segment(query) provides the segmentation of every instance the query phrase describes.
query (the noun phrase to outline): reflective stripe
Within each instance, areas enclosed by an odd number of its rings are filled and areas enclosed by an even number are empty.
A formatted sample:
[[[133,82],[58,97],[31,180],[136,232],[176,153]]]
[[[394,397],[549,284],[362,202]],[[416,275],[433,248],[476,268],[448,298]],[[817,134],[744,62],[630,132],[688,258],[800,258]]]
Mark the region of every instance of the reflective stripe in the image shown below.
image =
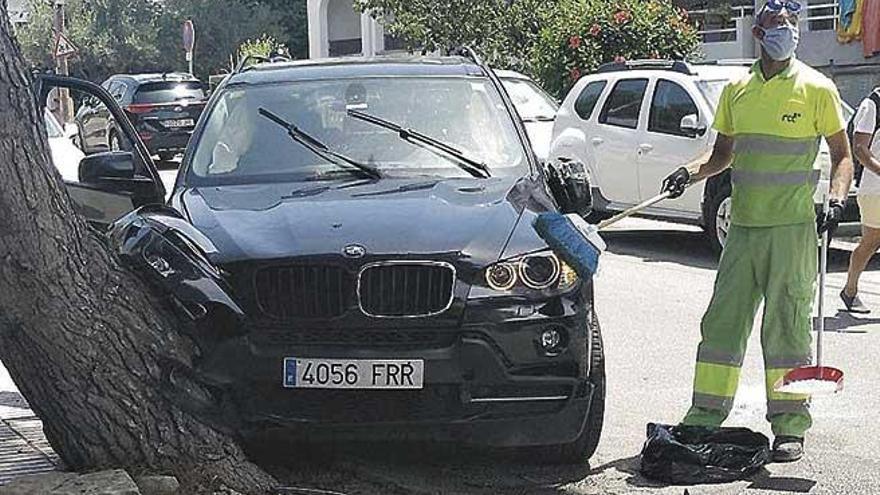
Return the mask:
[[[698,349],[697,361],[705,363],[727,365],[732,366],[741,367],[743,362],[743,355],[736,355],[729,352],[715,349],[709,349],[702,346]]]
[[[792,369],[790,368],[772,368],[765,365],[765,378],[766,394],[768,402],[779,401],[803,401],[809,399],[809,394],[796,394],[779,392],[775,391],[775,385],[780,380]]]
[[[769,400],[767,406],[767,416],[769,417],[781,414],[809,414],[809,401],[805,400]]]
[[[815,137],[806,139],[788,139],[775,136],[761,135],[749,135],[736,135],[734,139],[734,153],[751,153],[778,156],[783,155],[807,155],[816,151],[819,145],[819,139]]]
[[[694,392],[699,393],[732,398],[735,394],[740,376],[740,368],[735,366],[698,362],[696,364],[694,384]]]
[[[717,411],[730,412],[732,409],[734,398],[732,397],[725,397],[708,394],[697,393],[693,393],[692,406]]]
[[[734,169],[731,173],[731,180],[734,185],[745,186],[782,186],[817,185],[820,177],[820,171],[815,169],[807,171],[779,172],[763,172],[750,170]]]
[[[765,358],[765,367],[769,369],[783,369],[787,371],[794,368],[811,365],[812,361],[812,357],[808,355],[808,356],[795,357],[791,356],[775,357],[770,358],[770,357]]]

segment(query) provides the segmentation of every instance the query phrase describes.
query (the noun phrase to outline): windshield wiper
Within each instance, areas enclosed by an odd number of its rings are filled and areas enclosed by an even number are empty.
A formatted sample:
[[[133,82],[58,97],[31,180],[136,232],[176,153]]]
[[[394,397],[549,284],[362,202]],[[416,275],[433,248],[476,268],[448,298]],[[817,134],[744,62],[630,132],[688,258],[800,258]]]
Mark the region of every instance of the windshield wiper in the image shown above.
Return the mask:
[[[404,128],[397,124],[373,115],[349,108],[346,113],[352,117],[390,130],[398,134],[401,139],[434,152],[440,151],[444,156],[453,158],[453,160],[459,167],[477,178],[490,178],[491,174],[486,164],[469,157],[458,149],[444,142],[412,129]]]
[[[262,107],[258,109],[259,114],[267,118],[287,130],[288,135],[295,141],[311,151],[315,154],[334,164],[344,167],[348,166],[353,167],[365,176],[374,179],[381,179],[382,173],[375,167],[361,162],[337,152],[331,150],[323,143],[276,114]]]

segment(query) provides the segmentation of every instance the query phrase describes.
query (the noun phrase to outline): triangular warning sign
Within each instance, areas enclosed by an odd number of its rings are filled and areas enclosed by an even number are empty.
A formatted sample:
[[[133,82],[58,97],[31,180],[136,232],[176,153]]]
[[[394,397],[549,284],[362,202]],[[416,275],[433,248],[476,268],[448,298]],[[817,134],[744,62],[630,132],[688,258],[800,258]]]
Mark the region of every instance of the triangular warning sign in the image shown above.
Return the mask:
[[[54,57],[57,58],[69,56],[75,54],[78,50],[76,46],[63,34],[58,34],[56,37],[54,52]]]

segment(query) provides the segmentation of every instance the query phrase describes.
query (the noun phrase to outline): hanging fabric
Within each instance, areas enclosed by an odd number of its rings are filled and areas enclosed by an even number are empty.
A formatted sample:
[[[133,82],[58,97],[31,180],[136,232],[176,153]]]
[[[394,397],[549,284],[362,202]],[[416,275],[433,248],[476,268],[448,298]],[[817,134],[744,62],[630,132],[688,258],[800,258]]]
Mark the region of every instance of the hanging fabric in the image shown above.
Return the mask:
[[[880,54],[880,0],[864,0],[863,26],[862,26],[864,53],[865,57],[870,57]]]
[[[837,28],[837,33],[839,42],[846,43],[861,39],[863,23],[863,11],[865,4],[865,0],[841,0],[840,5],[840,16]]]

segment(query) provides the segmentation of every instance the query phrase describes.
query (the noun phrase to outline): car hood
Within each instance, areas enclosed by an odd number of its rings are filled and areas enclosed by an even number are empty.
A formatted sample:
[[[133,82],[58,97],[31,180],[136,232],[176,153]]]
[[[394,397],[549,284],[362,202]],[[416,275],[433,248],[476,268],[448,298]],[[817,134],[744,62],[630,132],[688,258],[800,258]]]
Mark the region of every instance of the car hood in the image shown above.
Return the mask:
[[[452,256],[480,266],[496,261],[504,250],[525,207],[535,201],[529,201],[534,184],[523,179],[498,177],[489,179],[385,179],[377,181],[318,182],[200,187],[184,191],[182,201],[191,222],[218,247],[220,263],[319,255],[341,255],[345,247],[354,244],[364,247],[369,257],[396,256]]]

